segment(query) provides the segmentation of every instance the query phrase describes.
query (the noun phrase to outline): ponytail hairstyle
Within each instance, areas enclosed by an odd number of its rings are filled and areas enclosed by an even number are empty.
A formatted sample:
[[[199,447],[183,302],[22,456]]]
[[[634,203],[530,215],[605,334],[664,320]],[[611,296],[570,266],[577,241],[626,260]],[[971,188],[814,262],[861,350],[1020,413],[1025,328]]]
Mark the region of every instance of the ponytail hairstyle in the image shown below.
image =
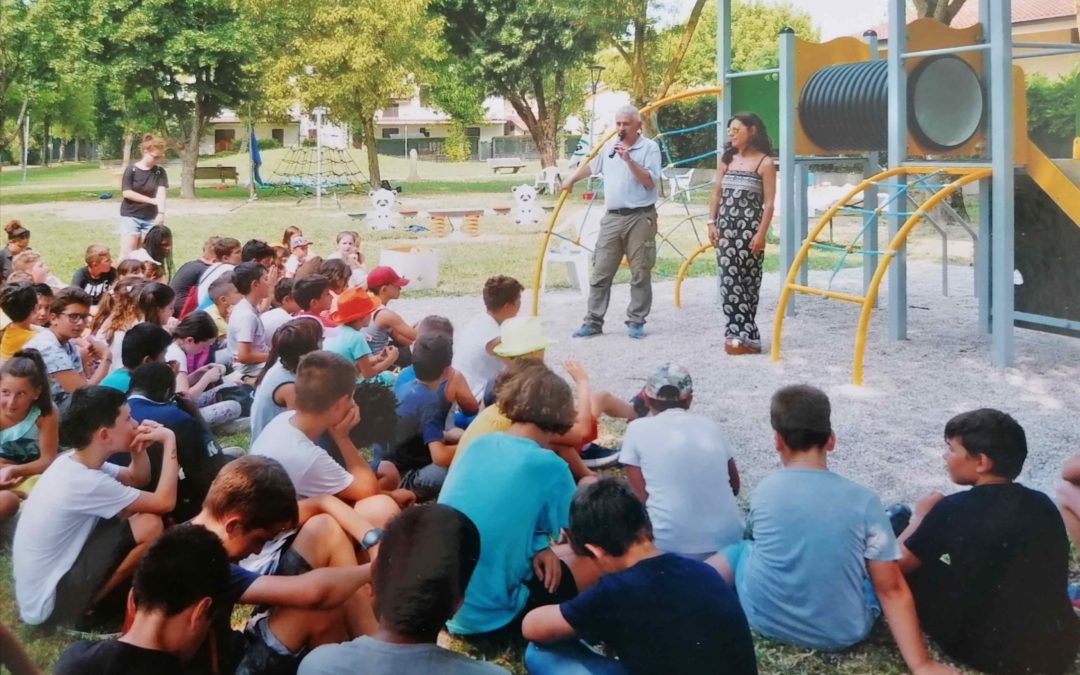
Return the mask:
[[[343,290],[347,288],[352,272],[348,262],[339,258],[323,260],[319,268],[319,273],[330,281],[330,287],[333,289],[339,288]]]
[[[7,238],[9,242],[18,241],[29,240],[31,234],[29,230],[22,226],[21,222],[17,219],[13,219],[4,226],[4,230],[7,234]]]
[[[749,146],[768,156],[773,155],[773,148],[764,122],[756,113],[737,113],[728,121],[727,126],[737,120],[748,129],[752,129],[750,137]],[[725,165],[730,165],[737,151],[728,140],[724,145],[721,160]]]
[[[155,225],[148,230],[143,239],[143,247],[146,251],[165,271],[166,276],[171,278],[173,270],[172,257],[172,249],[173,235],[170,229],[164,225]]]
[[[124,331],[140,321],[137,297],[145,282],[140,276],[122,276],[114,284],[111,292],[104,295],[90,328],[91,334],[99,334],[110,344],[117,331]]]
[[[54,410],[46,367],[38,350],[30,348],[17,351],[0,369],[0,377],[7,375],[30,380],[32,386],[38,390],[38,394],[33,403],[40,411],[42,415],[48,416],[52,414]]]
[[[291,373],[296,373],[300,361],[303,356],[309,353],[320,349],[322,337],[322,327],[319,321],[308,318],[300,318],[291,320],[276,330],[273,336],[271,349],[265,366],[255,384],[256,389],[260,384],[265,375],[275,363],[280,362],[284,369]]]
[[[153,134],[148,133],[143,136],[141,144],[141,152],[144,154],[152,150],[157,150],[164,153],[166,149],[166,143],[162,138]]]
[[[138,293],[136,304],[143,321],[154,324],[159,326],[159,312],[167,307],[171,307],[175,300],[175,292],[169,285],[158,282],[145,282]]]

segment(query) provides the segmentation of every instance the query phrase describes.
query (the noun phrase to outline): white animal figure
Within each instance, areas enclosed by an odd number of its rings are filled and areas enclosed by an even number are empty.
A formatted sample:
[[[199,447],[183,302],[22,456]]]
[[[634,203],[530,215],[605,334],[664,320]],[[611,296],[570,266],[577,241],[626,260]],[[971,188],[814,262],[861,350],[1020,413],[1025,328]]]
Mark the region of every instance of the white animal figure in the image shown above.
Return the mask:
[[[539,224],[543,217],[543,211],[536,203],[537,192],[534,186],[528,185],[519,185],[512,188],[514,203],[511,215],[515,226],[529,226]]]
[[[367,220],[372,230],[388,230],[398,227],[401,222],[401,215],[395,211],[396,193],[386,189],[379,189],[369,193],[374,211],[368,214]]]

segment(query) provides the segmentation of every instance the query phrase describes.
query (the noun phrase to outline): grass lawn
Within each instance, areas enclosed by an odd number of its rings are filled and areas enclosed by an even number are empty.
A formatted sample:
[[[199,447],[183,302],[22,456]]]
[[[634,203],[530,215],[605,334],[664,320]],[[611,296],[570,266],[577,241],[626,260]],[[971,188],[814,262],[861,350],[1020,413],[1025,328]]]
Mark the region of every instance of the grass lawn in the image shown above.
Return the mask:
[[[202,242],[211,234],[229,235],[242,241],[255,237],[277,243],[285,226],[298,225],[315,244],[313,253],[331,253],[335,234],[342,229],[361,230],[369,268],[378,262],[380,250],[394,246],[416,246],[434,248],[440,255],[439,289],[420,293],[475,296],[489,275],[510,271],[530,286],[539,238],[539,226],[523,231],[504,216],[485,216],[481,222],[481,236],[474,239],[454,237],[437,238],[427,233],[368,232],[362,221],[347,215],[371,209],[366,196],[345,195],[339,209],[331,198],[318,210],[311,199],[296,204],[296,197],[261,195],[258,201],[248,205],[243,187],[217,190],[204,181],[195,201],[171,200],[168,223],[174,233],[174,258],[177,265],[198,255]],[[29,170],[26,185],[16,167],[0,170],[0,208],[3,220],[18,218],[33,232],[32,245],[61,279],[69,279],[74,270],[83,265],[82,252],[91,242],[117,246],[115,227],[119,205],[117,170],[100,168],[96,162]],[[420,169],[421,181],[406,183],[398,201],[402,210],[471,206],[510,206],[510,186],[530,182],[537,165],[516,176],[494,177],[483,162],[457,164],[423,163]],[[906,670],[886,628],[880,624],[864,644],[840,654],[824,654],[779,645],[761,638],[755,640],[761,673],[900,673]],[[71,640],[59,634],[48,635],[18,623],[11,583],[10,553],[0,550],[0,620],[13,627],[40,667],[48,669]],[[476,653],[462,643],[452,642],[453,647],[523,673],[520,648]],[[673,278],[682,258],[666,245],[659,248],[656,276],[660,281]],[[408,175],[407,162],[401,158],[383,158],[383,174],[396,184]],[[238,166],[243,186],[247,175],[246,155],[202,159],[203,166],[218,164]],[[680,226],[671,240],[684,252],[696,249],[698,241],[690,227]],[[681,206],[663,210],[659,229],[666,233],[684,217]],[[691,269],[691,277],[716,274],[712,255],[700,256]],[[285,150],[265,151],[263,177],[270,179]],[[832,269],[840,260],[836,254],[815,254],[811,262],[815,269]],[[551,286],[567,286],[566,272],[555,266],[548,280]],[[249,446],[246,433],[220,438],[222,445]],[[691,209],[700,213],[707,198],[706,190],[692,194]],[[764,262],[767,273],[779,267],[774,246]],[[179,168],[169,168],[174,186],[179,184]],[[615,280],[624,284],[630,275],[624,269]],[[115,193],[109,201],[96,198],[107,190]],[[587,204],[576,198],[569,204],[572,210]],[[618,428],[605,428],[607,436],[618,437]],[[697,220],[703,236],[705,219]],[[858,264],[854,256],[842,264]]]

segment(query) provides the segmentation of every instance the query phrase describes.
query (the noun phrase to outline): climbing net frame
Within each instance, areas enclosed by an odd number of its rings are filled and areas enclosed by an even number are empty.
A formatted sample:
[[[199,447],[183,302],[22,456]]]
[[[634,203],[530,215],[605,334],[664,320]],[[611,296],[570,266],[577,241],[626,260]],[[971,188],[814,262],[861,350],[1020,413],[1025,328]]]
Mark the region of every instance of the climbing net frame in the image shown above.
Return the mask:
[[[308,146],[293,147],[279,162],[274,171],[277,178],[260,186],[272,188],[271,194],[279,190],[298,196],[298,202],[313,196],[320,187],[323,193],[336,198],[343,192],[365,194],[370,186],[370,181],[354,159],[344,148],[322,147],[322,170],[320,175],[317,148]]]

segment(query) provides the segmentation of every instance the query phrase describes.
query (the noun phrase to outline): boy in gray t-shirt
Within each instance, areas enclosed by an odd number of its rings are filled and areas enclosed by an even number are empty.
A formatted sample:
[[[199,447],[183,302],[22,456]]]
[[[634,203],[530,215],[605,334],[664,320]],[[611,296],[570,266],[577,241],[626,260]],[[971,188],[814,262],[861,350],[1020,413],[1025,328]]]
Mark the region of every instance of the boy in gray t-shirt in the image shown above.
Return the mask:
[[[506,675],[508,671],[496,665],[477,661],[437,646],[436,639],[440,630],[459,605],[479,558],[480,540],[478,529],[466,515],[446,505],[432,504],[407,509],[389,524],[382,538],[379,556],[373,564],[373,584],[379,616],[379,629],[374,635],[360,637],[346,643],[319,647],[305,657],[298,671],[299,675],[351,675],[358,672],[457,675]]]

